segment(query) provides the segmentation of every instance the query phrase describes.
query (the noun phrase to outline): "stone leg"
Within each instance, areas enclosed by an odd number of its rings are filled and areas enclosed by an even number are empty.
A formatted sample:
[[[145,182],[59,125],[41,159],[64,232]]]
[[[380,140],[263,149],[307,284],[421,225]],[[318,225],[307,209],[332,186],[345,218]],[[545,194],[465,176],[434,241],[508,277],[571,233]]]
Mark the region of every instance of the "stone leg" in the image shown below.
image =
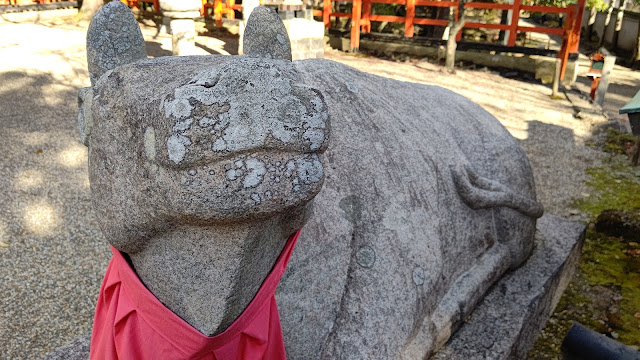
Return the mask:
[[[190,55],[195,53],[195,38],[196,34],[195,29],[195,23],[193,19],[171,19],[170,25],[172,36],[172,51],[173,55]]]

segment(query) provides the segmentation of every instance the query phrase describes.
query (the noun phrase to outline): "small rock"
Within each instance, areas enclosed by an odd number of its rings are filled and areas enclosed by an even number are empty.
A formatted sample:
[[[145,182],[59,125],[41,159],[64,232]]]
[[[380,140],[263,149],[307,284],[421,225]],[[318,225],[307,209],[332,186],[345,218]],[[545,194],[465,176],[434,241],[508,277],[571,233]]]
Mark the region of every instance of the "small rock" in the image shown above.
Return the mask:
[[[0,247],[7,248],[10,246],[9,244],[4,242],[0,241]]]
[[[611,332],[611,335],[613,339],[617,339],[619,338],[619,334],[615,332]]]

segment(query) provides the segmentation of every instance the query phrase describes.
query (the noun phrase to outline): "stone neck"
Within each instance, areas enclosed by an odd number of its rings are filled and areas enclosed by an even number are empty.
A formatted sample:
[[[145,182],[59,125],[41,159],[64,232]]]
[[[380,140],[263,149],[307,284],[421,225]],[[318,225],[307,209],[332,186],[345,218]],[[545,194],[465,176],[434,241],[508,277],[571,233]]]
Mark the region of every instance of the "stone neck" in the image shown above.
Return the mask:
[[[177,226],[152,238],[144,249],[136,253],[129,254],[134,270],[148,289],[167,307],[204,335],[211,336],[221,333],[244,311],[259,289],[263,281],[271,271],[289,236],[304,225],[305,211],[295,211],[265,220],[228,225],[220,225],[209,227],[186,225]]]

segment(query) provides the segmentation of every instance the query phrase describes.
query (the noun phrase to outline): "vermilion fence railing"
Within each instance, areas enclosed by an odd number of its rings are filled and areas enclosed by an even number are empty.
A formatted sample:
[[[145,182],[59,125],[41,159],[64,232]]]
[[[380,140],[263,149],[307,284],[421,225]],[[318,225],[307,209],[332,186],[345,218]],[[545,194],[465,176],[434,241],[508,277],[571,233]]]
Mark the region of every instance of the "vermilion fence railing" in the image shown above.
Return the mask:
[[[405,24],[405,37],[412,37],[414,33],[414,25],[425,25],[448,26],[448,20],[421,18],[415,17],[415,6],[442,7],[458,7],[458,1],[406,0],[324,0],[322,13],[325,26],[329,29],[331,17],[342,18],[351,18],[351,47],[356,50],[359,46],[359,34],[371,32],[371,21],[401,22]],[[512,4],[503,4],[480,2],[470,2],[465,4],[465,8],[474,9],[485,9],[512,10],[510,24],[500,24],[469,22],[465,22],[465,28],[485,28],[509,31],[507,46],[515,46],[518,33],[533,32],[562,35],[571,31],[579,36],[582,16],[586,0],[578,0],[578,4],[565,7],[542,6],[522,4],[521,0],[514,0]],[[520,11],[548,13],[562,13],[567,14],[567,20],[570,16],[570,12],[577,16],[577,21],[573,21],[571,29],[565,25],[570,22],[566,21],[564,28],[518,26],[518,22],[520,15]],[[371,13],[371,5],[374,3],[396,4],[406,6],[406,17],[399,16],[377,15]],[[352,13],[332,12],[332,5],[333,1],[352,2]],[[571,50],[575,53],[576,49]]]
[[[506,46],[515,47],[518,33],[534,32],[559,35],[563,35],[563,43],[558,56],[562,61],[560,79],[564,76],[569,53],[577,53],[581,24],[586,0],[578,0],[578,3],[563,7],[544,6],[523,4],[521,0],[513,0],[513,4],[504,4],[480,2],[467,2],[464,7],[470,9],[496,9],[505,11],[512,10],[510,24],[501,24],[470,22],[465,23],[464,28],[479,28],[496,29],[509,32]],[[404,37],[414,37],[414,25],[425,25],[448,26],[448,20],[423,18],[415,17],[415,6],[442,7],[458,7],[458,1],[412,0],[324,0],[322,14],[323,22],[326,28],[331,27],[331,18],[351,18],[351,32],[350,45],[352,50],[359,49],[360,34],[371,32],[371,21],[403,22],[405,29]],[[566,14],[564,28],[558,28],[539,26],[534,27],[518,25],[521,11],[533,12]],[[402,5],[406,7],[406,17],[371,14],[372,3],[381,3]],[[332,5],[333,1],[348,2],[352,3],[351,13],[337,12],[332,11]],[[458,33],[459,40],[462,33]]]

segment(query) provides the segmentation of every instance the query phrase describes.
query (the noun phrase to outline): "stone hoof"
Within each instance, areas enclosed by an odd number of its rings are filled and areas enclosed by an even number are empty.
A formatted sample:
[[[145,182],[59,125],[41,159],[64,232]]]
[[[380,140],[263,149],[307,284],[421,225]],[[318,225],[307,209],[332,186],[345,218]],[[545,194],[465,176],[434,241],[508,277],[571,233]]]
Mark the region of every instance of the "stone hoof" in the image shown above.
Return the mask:
[[[144,39],[135,17],[126,5],[119,1],[113,1],[106,4],[96,13],[92,19],[87,32],[87,59],[91,83],[93,86],[104,73],[121,65],[128,64],[147,57]]]
[[[243,54],[250,57],[258,57],[274,59],[292,60],[291,46],[287,31],[282,21],[276,12],[265,6],[259,6],[252,11],[247,23],[244,34]]]
[[[505,207],[510,208],[530,217],[537,218],[541,217],[543,213],[543,209],[542,205],[534,200],[526,198],[517,194],[506,186],[494,180],[480,176],[467,166],[462,169],[456,168],[452,166],[451,169],[453,179],[459,195],[468,206],[473,209],[479,209],[499,207]]]

